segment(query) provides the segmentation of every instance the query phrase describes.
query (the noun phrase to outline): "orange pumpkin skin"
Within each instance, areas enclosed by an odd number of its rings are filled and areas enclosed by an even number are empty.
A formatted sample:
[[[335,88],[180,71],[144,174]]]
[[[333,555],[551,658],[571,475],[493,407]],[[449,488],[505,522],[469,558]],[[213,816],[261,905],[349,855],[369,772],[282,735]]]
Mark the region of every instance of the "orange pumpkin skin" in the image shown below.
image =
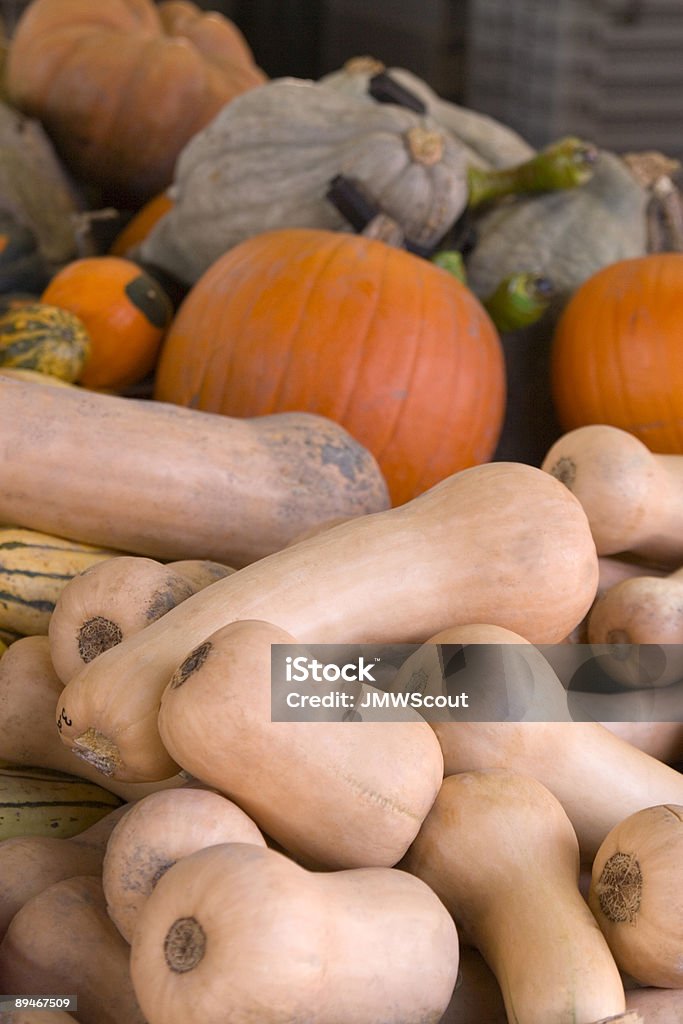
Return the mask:
[[[490,460],[500,434],[505,400],[505,371],[500,339],[487,313],[472,293],[447,272],[418,257],[380,241],[346,233],[312,229],[282,229],[253,236],[221,256],[191,288],[166,335],[157,368],[155,399],[237,417],[295,410],[317,412],[341,424],[375,456],[387,480],[394,505],[402,504],[454,472]]]
[[[137,383],[153,370],[163,336],[172,317],[171,301],[158,283],[133,262],[120,257],[101,256],[85,258],[71,262],[54,275],[41,297],[41,301],[70,310],[80,318],[90,335],[92,349],[77,383],[89,388],[117,389]]]
[[[553,397],[560,423],[566,431],[582,426],[601,423],[619,427],[635,435],[655,453],[683,453],[683,361],[680,354],[680,321],[683,290],[683,253],[665,252],[619,261],[604,268],[580,285],[563,312],[554,334],[551,367]]]
[[[90,0],[34,0],[21,18],[14,33],[6,66],[7,89],[12,103],[25,113],[41,120],[65,163],[77,177],[105,188],[113,199],[141,204],[171,183],[175,160],[185,143],[235,96],[267,80],[264,74],[253,62],[251,51],[237,26],[217,12],[206,12],[186,0],[175,0],[157,5],[151,0],[111,0],[97,5]]]

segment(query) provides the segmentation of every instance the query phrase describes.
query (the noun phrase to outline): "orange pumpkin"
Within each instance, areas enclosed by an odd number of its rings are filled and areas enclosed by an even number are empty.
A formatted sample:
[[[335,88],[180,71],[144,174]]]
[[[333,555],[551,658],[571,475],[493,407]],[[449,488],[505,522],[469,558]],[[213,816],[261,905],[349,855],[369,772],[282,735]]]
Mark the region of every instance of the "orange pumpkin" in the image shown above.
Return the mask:
[[[104,256],[85,258],[71,262],[55,274],[42,295],[41,301],[69,310],[83,322],[91,338],[90,354],[77,381],[85,387],[96,389],[117,389],[140,382],[154,367],[162,338],[172,317],[172,306],[170,300],[159,284],[135,263],[120,257]]]
[[[254,65],[251,50],[236,25],[217,12],[206,12],[188,0],[168,0],[157,5],[151,0],[108,0],[105,4],[86,0],[33,0],[22,16],[12,38],[6,64],[6,86],[11,102],[25,113],[42,121],[64,162],[77,177],[101,186],[119,203],[124,197],[142,203],[171,183],[175,160],[185,143],[233,97],[267,80],[265,74]]]
[[[664,453],[683,453],[683,360],[681,356],[681,303],[683,295],[683,253],[663,252],[619,261],[607,266],[586,280],[572,296],[558,323],[553,341],[551,370],[554,401],[561,426],[567,431],[590,424],[606,424],[619,427],[635,435],[653,451]]]
[[[490,318],[472,292],[444,270],[423,259],[381,241],[347,233],[313,229],[281,229],[248,238],[215,261],[187,294],[164,340],[156,375],[155,399],[237,417],[298,410],[318,413],[338,422],[376,456],[389,486],[393,503],[400,505],[460,469],[490,460],[498,440],[504,408],[505,374],[501,342]]]

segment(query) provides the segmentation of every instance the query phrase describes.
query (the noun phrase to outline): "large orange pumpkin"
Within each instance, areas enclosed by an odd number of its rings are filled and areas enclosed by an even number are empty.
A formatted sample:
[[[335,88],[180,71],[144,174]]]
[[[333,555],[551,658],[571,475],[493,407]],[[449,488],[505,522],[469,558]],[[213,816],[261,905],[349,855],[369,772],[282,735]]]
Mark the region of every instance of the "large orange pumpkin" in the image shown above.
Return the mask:
[[[112,201],[144,202],[170,183],[176,157],[185,143],[233,97],[267,80],[265,74],[254,65],[251,52],[239,29],[220,13],[206,12],[188,0],[165,0],[156,6],[153,0],[33,0],[21,17],[11,41],[6,66],[6,88],[13,106],[42,121],[64,162],[77,177],[104,187]]]
[[[587,279],[572,296],[559,321],[553,340],[551,371],[553,397],[561,426],[567,431],[585,425],[601,423],[619,427],[639,437],[653,452],[683,453],[683,364],[681,323],[683,314],[683,253],[665,252],[614,262]]]
[[[501,343],[493,323],[473,293],[446,271],[421,258],[380,241],[348,233],[311,229],[283,229],[253,236],[225,253],[204,273],[185,298],[166,335],[157,367],[155,398],[237,418],[295,410],[319,413],[341,424],[376,457],[387,480],[394,504],[401,504],[453,472],[489,460],[496,446],[504,412],[505,374]]]

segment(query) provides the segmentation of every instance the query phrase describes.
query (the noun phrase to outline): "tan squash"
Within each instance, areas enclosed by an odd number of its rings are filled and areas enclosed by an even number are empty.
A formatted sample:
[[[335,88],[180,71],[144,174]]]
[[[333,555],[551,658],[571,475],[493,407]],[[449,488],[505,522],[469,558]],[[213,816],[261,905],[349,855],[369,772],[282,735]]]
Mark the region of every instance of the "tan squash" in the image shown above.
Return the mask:
[[[428,887],[406,873],[389,868],[369,868],[313,874],[275,851],[246,844],[224,844],[204,849],[181,859],[166,872],[143,908],[131,949],[131,972],[138,999],[149,1024],[176,1024],[196,1019],[213,1022],[286,1024],[294,1020],[317,1024],[436,1024],[448,1003],[458,971],[458,937],[450,915]]]
[[[13,917],[26,902],[52,884],[63,879],[80,875],[100,875],[107,843],[116,824],[127,811],[129,806],[123,804],[77,835],[64,839],[48,836],[19,836],[0,841],[0,943]]]
[[[627,1008],[642,1015],[642,1020],[649,1024],[683,1024],[683,991],[679,989],[661,989],[653,987],[638,988],[626,991],[626,998]]]
[[[612,733],[653,757],[670,765],[683,761],[683,722],[652,722],[648,721],[622,722],[599,720]],[[678,690],[678,702],[683,698],[683,689]]]
[[[583,862],[590,862],[610,830],[626,816],[653,803],[683,803],[683,775],[614,734],[597,722],[570,722],[436,723],[432,724],[442,747],[446,775],[495,768],[530,774],[548,788],[561,803],[577,834]]]
[[[627,817],[613,828],[602,843],[593,863],[589,904],[619,966],[642,985],[683,989],[683,964],[681,957],[683,906],[683,804],[651,805]]]
[[[628,556],[599,556],[598,562],[599,568],[599,580],[595,601],[611,587],[625,580],[643,576],[649,576],[662,577],[667,575],[666,569],[645,563]],[[567,643],[578,644],[588,644],[588,623],[589,613],[566,640]]]
[[[125,815],[116,825],[108,842],[103,864],[102,881],[109,915],[125,939],[131,943],[140,911],[160,878],[173,863],[196,850],[221,843],[250,843],[265,847],[265,840],[256,825],[238,806],[217,792],[194,785],[179,789],[151,794],[129,807]]]
[[[164,692],[159,715],[159,730],[166,750],[187,772],[231,797],[263,830],[291,854],[305,863],[333,868],[394,865],[406,851],[436,796],[443,774],[443,760],[434,734],[417,714],[412,721],[387,723],[344,721],[341,708],[333,721],[271,721],[271,646],[297,642],[288,632],[264,622],[243,621],[224,626],[205,640],[180,666]]]
[[[304,528],[338,515],[359,515],[388,507],[387,488],[373,457],[340,426],[314,414],[291,413],[241,420],[148,401],[97,393],[77,388],[51,388],[0,378],[0,435],[3,439],[0,520],[164,561],[201,558],[239,566],[279,549]],[[192,525],[188,525],[188,508],[192,508]]]
[[[646,560],[676,568],[683,560],[683,455],[652,454],[645,445],[633,435],[616,427],[600,424],[577,428],[565,434],[552,445],[542,462],[542,468],[563,482],[577,497],[586,511],[599,555],[631,552]]]
[[[506,771],[465,772],[445,779],[437,798],[402,866],[426,881],[453,915],[462,939],[478,947],[497,978],[510,1020],[526,1024],[574,1024],[578,1021],[590,1022],[625,1012],[625,998],[621,978],[608,947],[578,889],[579,851],[575,832],[561,805],[543,785],[531,777]],[[542,955],[542,970],[537,958]]]
[[[509,1024],[500,987],[495,977],[478,950],[468,945],[462,945],[460,950],[458,979],[450,1002],[439,1024]]]
[[[121,555],[97,564],[75,576],[61,591],[49,621],[48,632],[51,658],[58,676],[65,683],[81,668],[102,653],[150,624],[195,592],[193,586],[185,577],[157,561],[143,556]]]
[[[621,581],[602,594],[591,609],[588,619],[588,639],[592,645],[603,645],[611,650],[609,656],[603,659],[606,671],[623,686],[633,688],[668,686],[683,679],[683,568],[663,577],[645,575]]]
[[[538,648],[510,629],[483,623],[472,623],[447,628],[434,635],[405,660],[398,670],[390,688],[394,692],[419,694],[422,701],[420,711],[430,721],[538,721],[571,721],[567,703],[567,692]],[[465,693],[467,706],[443,707],[444,698]],[[462,648],[454,667],[448,668],[449,645]]]
[[[357,517],[253,564],[198,593],[146,629],[88,664],[67,684],[57,711],[63,741],[106,773],[121,779],[145,781],[167,777],[176,770],[157,734],[153,719],[162,693],[175,669],[191,650],[223,625],[238,619],[260,618],[279,626],[303,643],[420,642],[449,625],[474,620],[505,626],[535,643],[560,641],[587,612],[597,587],[597,558],[585,514],[571,493],[545,472],[523,464],[493,463],[467,469],[450,477],[411,502],[378,514]]]
[[[74,754],[61,742],[54,718],[55,708],[63,686],[51,663],[48,636],[24,637],[12,643],[0,660],[0,753],[11,764],[21,766],[34,766],[66,772],[97,783],[127,801],[135,800],[159,789],[180,786],[183,780],[177,775],[155,783],[123,783],[106,776]]]
[[[76,876],[53,883],[25,903],[14,917],[0,946],[0,988],[6,993],[65,993],[78,995],[78,1020],[83,1024],[146,1024],[137,1002],[130,977],[129,948],[108,916],[100,880],[93,876]]]
[[[167,563],[167,567],[185,578],[191,584],[194,593],[222,578],[230,575],[237,570],[232,567],[207,559],[185,559]]]

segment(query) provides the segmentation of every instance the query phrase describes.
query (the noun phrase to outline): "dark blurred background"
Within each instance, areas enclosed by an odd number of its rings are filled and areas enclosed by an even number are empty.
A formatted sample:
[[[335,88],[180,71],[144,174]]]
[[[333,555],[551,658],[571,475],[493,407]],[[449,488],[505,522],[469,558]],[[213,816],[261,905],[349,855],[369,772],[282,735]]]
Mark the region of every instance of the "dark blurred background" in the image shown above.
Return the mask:
[[[195,0],[202,9],[220,11],[241,27],[261,67],[271,77],[288,75],[312,79],[341,66],[350,57],[368,53],[386,64],[405,67],[426,80],[441,96],[495,116],[517,130],[537,148],[565,134],[581,135],[617,152],[656,149],[683,160],[683,0]],[[29,0],[0,0],[0,8],[8,33]]]
[[[442,96],[496,116],[522,133],[536,147],[568,133],[582,135],[616,151],[657,149],[683,159],[683,0],[202,0],[201,7],[219,9],[238,24],[250,42],[258,62],[271,77],[286,75],[315,78],[340,66],[348,57],[369,53],[389,65],[404,66],[426,80]]]

